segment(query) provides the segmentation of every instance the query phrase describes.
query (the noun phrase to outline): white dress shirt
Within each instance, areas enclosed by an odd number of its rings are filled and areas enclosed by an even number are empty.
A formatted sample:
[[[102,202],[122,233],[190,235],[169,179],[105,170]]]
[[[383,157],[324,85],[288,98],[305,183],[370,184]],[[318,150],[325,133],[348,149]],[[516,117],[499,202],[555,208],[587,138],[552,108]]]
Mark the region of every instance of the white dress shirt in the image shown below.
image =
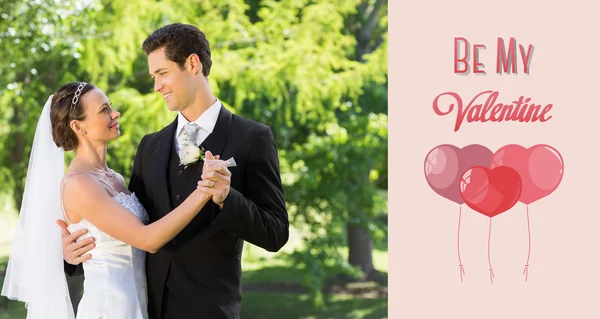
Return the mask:
[[[199,128],[195,137],[196,142],[196,146],[200,145],[208,136],[208,135],[212,133],[217,121],[220,112],[221,104],[218,98],[217,98],[214,104],[210,107],[197,119],[193,123],[197,124]],[[183,131],[186,124],[190,123],[179,111],[178,116],[178,120],[175,139],[175,147],[178,154],[182,146],[181,141],[179,137]]]

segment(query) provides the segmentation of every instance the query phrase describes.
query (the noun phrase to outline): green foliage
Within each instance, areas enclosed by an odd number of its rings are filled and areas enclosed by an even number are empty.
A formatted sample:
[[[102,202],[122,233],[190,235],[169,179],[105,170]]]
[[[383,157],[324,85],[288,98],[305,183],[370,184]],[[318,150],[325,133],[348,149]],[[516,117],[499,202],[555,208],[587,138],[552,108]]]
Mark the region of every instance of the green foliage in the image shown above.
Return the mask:
[[[336,0],[264,0],[198,1],[170,0],[157,2],[108,0],[70,1],[3,1],[0,17],[0,95],[0,144],[5,146],[0,155],[0,192],[14,191],[15,204],[19,206],[35,126],[42,107],[48,96],[64,83],[75,80],[91,82],[103,89],[122,114],[121,123],[122,136],[109,144],[108,163],[128,180],[138,143],[144,135],[161,129],[176,117],[165,108],[161,95],[154,93],[141,43],[152,30],[171,22],[192,23],[205,32],[211,42],[213,65],[209,81],[214,93],[235,113],[264,123],[272,127],[280,153],[281,168],[292,225],[304,231],[304,245],[289,258],[306,272],[305,285],[310,287],[317,305],[324,303],[321,291],[324,279],[340,272],[357,275],[337,249],[346,245],[346,223],[362,224],[376,241],[384,240],[387,230],[385,221],[387,197],[382,196],[387,187],[387,6],[384,1]]]

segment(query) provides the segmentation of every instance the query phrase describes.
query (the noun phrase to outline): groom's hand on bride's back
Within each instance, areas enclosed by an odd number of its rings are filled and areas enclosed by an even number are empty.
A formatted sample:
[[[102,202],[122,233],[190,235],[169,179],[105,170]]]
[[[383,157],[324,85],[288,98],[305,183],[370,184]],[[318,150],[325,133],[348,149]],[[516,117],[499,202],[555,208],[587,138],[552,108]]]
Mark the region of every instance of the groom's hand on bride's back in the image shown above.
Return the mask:
[[[77,242],[76,243],[76,239],[83,235],[87,233],[86,229],[79,230],[72,234],[68,230],[67,225],[64,221],[59,219],[55,222],[62,228],[62,241],[63,259],[68,263],[72,265],[77,265],[86,261],[91,258],[91,254],[85,254],[95,247],[94,239],[90,238]]]

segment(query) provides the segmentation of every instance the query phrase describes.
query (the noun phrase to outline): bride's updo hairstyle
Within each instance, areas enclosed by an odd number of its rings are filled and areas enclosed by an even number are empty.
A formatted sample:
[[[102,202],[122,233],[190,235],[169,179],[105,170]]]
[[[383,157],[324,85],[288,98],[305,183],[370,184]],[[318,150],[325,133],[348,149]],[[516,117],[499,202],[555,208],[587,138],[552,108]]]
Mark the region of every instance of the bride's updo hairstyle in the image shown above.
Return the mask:
[[[66,151],[70,151],[75,149],[78,145],[78,140],[76,134],[70,126],[71,120],[77,120],[81,121],[85,119],[85,110],[82,99],[86,93],[95,88],[92,84],[81,82],[72,82],[64,85],[57,90],[53,95],[50,114],[53,140],[58,147],[62,147]]]

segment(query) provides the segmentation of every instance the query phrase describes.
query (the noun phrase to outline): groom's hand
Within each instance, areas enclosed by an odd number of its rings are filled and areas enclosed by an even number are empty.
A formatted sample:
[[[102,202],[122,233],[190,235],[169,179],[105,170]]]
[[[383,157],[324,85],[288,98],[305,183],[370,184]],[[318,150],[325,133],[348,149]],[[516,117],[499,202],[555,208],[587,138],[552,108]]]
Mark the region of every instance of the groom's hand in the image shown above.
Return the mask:
[[[219,155],[215,158],[209,150],[205,153],[206,158],[201,179],[198,183],[198,187],[204,191],[212,195],[212,201],[221,208],[223,207],[223,203],[229,194],[230,188],[230,184],[231,172],[228,170],[226,161],[218,160]]]
[[[77,242],[74,241],[79,237],[87,233],[87,230],[85,229],[80,230],[72,234],[68,230],[67,225],[64,221],[59,219],[55,222],[62,228],[62,241],[63,259],[68,263],[72,265],[77,265],[86,261],[91,258],[91,254],[85,254],[89,251],[94,248],[95,248],[94,239],[90,238]]]

